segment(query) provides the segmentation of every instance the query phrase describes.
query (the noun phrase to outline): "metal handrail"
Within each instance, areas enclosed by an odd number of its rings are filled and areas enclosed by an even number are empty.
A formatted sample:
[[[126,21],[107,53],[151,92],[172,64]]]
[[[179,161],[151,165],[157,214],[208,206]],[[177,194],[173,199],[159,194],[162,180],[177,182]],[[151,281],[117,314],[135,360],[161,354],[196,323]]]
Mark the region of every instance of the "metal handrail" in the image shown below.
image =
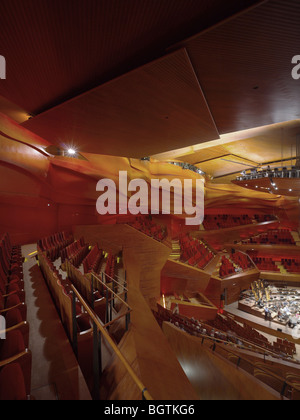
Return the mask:
[[[138,377],[130,365],[117,346],[114,341],[104,327],[100,322],[97,316],[94,312],[85,301],[74,286],[75,285],[71,285],[72,290],[92,320],[97,329],[103,336],[107,341],[111,347],[114,352],[120,360],[123,365],[137,386],[140,390],[144,399],[149,400],[153,400],[151,394],[149,393],[144,385]]]
[[[94,278],[108,290],[116,297],[126,306],[130,309],[131,309],[129,305],[124,300],[120,298],[120,296],[116,293],[109,287],[108,288],[107,284],[102,281],[98,276],[93,273],[91,273],[93,278]]]
[[[127,282],[123,279],[121,280],[124,280],[124,284],[119,283],[117,280],[107,274],[103,272],[103,275],[108,278],[112,280],[115,283],[122,287],[123,287],[124,290],[128,291],[128,289],[123,285]],[[96,277],[98,276],[93,272],[92,274]],[[118,277],[118,278],[122,279],[119,277]]]

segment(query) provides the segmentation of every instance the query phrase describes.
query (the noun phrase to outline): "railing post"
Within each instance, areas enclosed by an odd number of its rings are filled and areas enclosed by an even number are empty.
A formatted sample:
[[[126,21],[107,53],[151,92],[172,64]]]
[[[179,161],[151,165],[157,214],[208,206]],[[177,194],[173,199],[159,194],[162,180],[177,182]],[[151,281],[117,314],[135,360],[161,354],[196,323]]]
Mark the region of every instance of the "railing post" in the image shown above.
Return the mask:
[[[92,273],[91,275],[91,306],[93,310],[94,308],[94,277]]]
[[[100,371],[100,357],[101,351],[99,351],[101,348],[101,342],[100,345],[100,349],[99,347],[99,343],[98,330],[96,325],[94,321],[93,323],[93,399],[95,400],[99,400],[100,398],[100,383],[99,379]]]
[[[288,383],[284,382],[281,392],[281,396],[284,396],[287,384]]]
[[[110,303],[110,321],[112,321],[112,311],[113,297],[115,295],[111,296]]]
[[[110,321],[109,318],[109,312],[108,308],[109,292],[107,286],[106,288],[106,323]]]
[[[127,304],[127,274],[125,270],[125,282],[124,280],[125,292],[124,299]]]
[[[117,288],[116,289],[115,283],[115,279],[113,279],[113,289],[112,287],[113,293],[113,301],[112,305],[113,303],[113,307],[115,310],[115,292]]]
[[[78,356],[78,352],[77,333],[77,328],[76,309],[76,298],[74,290],[72,293],[72,333],[73,337],[72,338],[73,346],[73,350],[76,356],[76,359]]]
[[[144,388],[142,392],[142,400],[145,401],[146,400],[145,393],[147,390],[147,388]]]
[[[125,323],[126,331],[128,331],[130,320],[130,312],[128,311],[125,317]]]

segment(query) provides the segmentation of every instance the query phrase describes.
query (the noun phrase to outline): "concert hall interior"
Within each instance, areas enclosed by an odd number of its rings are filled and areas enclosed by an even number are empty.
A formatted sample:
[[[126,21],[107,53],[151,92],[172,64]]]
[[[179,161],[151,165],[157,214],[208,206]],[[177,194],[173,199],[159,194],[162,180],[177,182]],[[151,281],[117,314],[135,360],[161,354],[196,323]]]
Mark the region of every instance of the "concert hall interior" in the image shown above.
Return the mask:
[[[300,4],[298,0],[158,0],[25,0],[1,0],[0,13],[0,175],[0,400],[137,400],[156,401],[241,400],[300,400],[300,71],[298,78],[292,58],[300,54]],[[153,190],[135,197],[139,188],[152,186],[153,180],[178,181],[182,186],[193,185],[193,205],[201,205],[205,215],[198,224],[190,224],[191,212],[180,194],[181,212],[175,210],[179,192],[171,187],[169,213],[161,192],[159,205],[154,210]],[[107,192],[106,204],[111,200],[118,212],[101,211],[99,181],[109,182],[116,187],[113,199]],[[204,187],[201,203],[196,201],[197,184]],[[119,174],[127,174],[124,191]]]

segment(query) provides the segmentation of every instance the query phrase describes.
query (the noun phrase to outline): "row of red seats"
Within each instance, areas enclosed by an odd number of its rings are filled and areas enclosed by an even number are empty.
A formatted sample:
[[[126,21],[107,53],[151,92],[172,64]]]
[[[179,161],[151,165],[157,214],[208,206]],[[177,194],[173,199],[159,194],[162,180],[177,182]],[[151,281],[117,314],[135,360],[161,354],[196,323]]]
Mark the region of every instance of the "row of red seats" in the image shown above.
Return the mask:
[[[272,258],[262,257],[253,257],[253,260],[259,270],[264,271],[280,272],[280,270],[273,260]]]
[[[273,215],[260,215],[256,214],[255,213],[254,218],[257,223],[261,223],[269,221],[275,221],[277,220],[275,216]]]
[[[8,234],[4,234],[1,238],[0,243],[0,360],[1,364],[0,373],[0,400],[24,400],[28,399],[31,391],[31,372],[32,356],[29,348],[29,325],[26,320],[27,318],[27,307],[25,301],[25,296],[23,274],[23,258],[20,246],[12,246]]]
[[[257,236],[253,237],[246,241],[242,241],[242,243],[263,244],[284,245],[294,245],[296,244],[290,230],[286,229],[277,229],[275,230],[268,230],[268,232],[263,233]]]
[[[98,244],[96,244],[84,259],[82,262],[84,271],[84,273],[95,272],[93,273],[99,274],[99,271],[101,267],[101,263],[103,258],[103,250],[99,248]]]
[[[167,230],[161,226],[153,222],[149,216],[148,217],[138,216],[135,221],[129,224],[136,229],[153,238],[159,241],[163,241],[166,238],[167,234]]]
[[[38,240],[37,243],[38,246],[41,251],[46,252],[46,254],[51,261],[54,261],[59,258],[60,254],[62,250],[73,242],[74,242],[74,239],[72,235],[69,235],[65,232],[58,232],[60,233],[55,233],[55,234],[45,238]]]
[[[246,270],[252,267],[252,264],[248,256],[241,252],[237,251],[232,253],[230,257],[232,261],[244,270]]]
[[[234,273],[235,273],[235,268],[232,262],[224,255],[223,254],[221,261],[221,265],[219,269],[219,276],[222,278],[230,275]]]
[[[84,239],[80,237],[80,239],[74,242],[65,248],[61,250],[60,255],[62,264],[64,263],[66,259],[67,259],[72,262],[73,265],[77,267],[81,264],[82,261],[86,256],[88,252],[88,245],[84,243]]]
[[[217,214],[219,215],[205,215],[204,222],[203,220],[203,225],[206,230],[211,230],[235,227],[238,226],[251,224],[253,223],[251,218],[247,215],[243,215],[237,216],[226,214],[221,214],[223,215]]]
[[[195,266],[200,269],[204,269],[207,264],[214,258],[215,254],[207,247],[206,247],[204,243],[199,240],[191,238],[188,234],[179,238],[179,242],[181,250],[181,260],[186,263],[190,265]]]
[[[290,273],[300,273],[300,259],[286,259],[286,258],[281,260],[282,264],[286,270]]]
[[[108,254],[107,261],[106,260],[105,274],[111,278],[114,279],[115,273],[115,256],[112,254]]]
[[[266,337],[250,326],[244,322],[243,326],[232,319],[223,315],[218,314],[214,321],[208,321],[210,325],[223,331],[227,333],[234,333],[239,338],[268,349],[273,351],[272,345]]]

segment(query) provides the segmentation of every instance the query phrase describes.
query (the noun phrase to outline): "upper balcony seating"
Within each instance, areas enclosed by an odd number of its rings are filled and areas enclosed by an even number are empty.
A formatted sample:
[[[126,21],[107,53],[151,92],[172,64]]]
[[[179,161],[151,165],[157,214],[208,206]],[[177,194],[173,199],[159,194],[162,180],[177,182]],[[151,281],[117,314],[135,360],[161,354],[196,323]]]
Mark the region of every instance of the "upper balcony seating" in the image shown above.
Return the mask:
[[[289,229],[271,229],[267,232],[263,233],[257,236],[251,237],[250,239],[244,240],[243,239],[242,244],[255,244],[278,245],[296,245],[295,241]]]
[[[261,223],[271,221],[275,221],[277,220],[275,216],[273,215],[262,215],[256,214],[255,213],[254,218],[257,223]]]
[[[267,169],[256,170],[258,169],[251,169],[250,172],[246,173],[245,170],[242,176],[237,176],[237,181],[245,181],[263,178],[269,177],[267,178],[300,178],[300,168],[295,166],[290,167],[272,168],[268,167]]]
[[[205,243],[199,240],[191,238],[188,234],[180,237],[179,242],[181,250],[181,261],[196,267],[200,269],[204,269],[209,262],[214,258],[215,254],[208,247]]]
[[[167,234],[167,230],[160,225],[153,222],[151,218],[148,216],[138,216],[134,222],[129,223],[129,225],[149,236],[161,242],[162,241],[166,238]]]
[[[228,214],[220,214],[216,215],[205,215],[205,217],[203,223],[205,230],[213,230],[226,228],[230,228],[243,225],[248,225],[253,223],[251,218],[247,215],[242,215],[236,216]]]

